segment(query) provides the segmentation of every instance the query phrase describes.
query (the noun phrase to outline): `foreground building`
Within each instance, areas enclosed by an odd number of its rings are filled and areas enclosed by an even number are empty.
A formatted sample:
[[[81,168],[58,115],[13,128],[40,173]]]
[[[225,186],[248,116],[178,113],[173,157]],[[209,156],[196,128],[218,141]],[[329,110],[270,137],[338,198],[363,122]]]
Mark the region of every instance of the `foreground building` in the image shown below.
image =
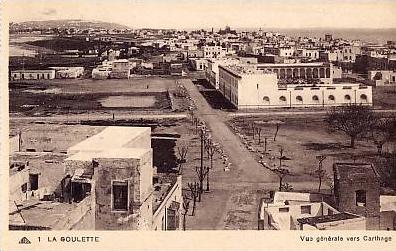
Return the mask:
[[[261,70],[257,67],[250,65],[235,65],[225,66],[219,65],[219,92],[238,109],[276,108],[279,107],[319,107],[343,105],[352,103],[357,104],[372,105],[372,90],[371,86],[365,86],[355,83],[333,84],[327,83],[307,83],[302,81],[300,85],[298,80],[283,84],[279,78],[282,78],[281,71],[276,72],[277,69],[265,68]],[[330,68],[321,68],[325,73],[326,71],[330,74],[324,76],[331,78],[330,73]],[[288,69],[283,69],[287,76]],[[290,68],[291,75],[294,71]],[[317,72],[322,72],[318,68]]]
[[[290,192],[276,192],[272,198],[263,199],[260,203],[258,228],[262,230],[396,230],[396,196],[381,196],[380,191],[379,176],[373,165],[362,163],[335,163],[333,167],[334,175],[334,197],[330,194]]]
[[[45,202],[40,198],[33,200],[26,199],[16,202],[10,201],[10,229],[39,229],[70,230],[74,229],[95,230],[175,230],[180,229],[180,218],[182,199],[181,176],[174,174],[157,174],[153,166],[151,142],[151,129],[142,127],[108,127],[99,133],[71,147],[67,151],[68,156],[63,162],[65,172],[63,178],[57,188]],[[46,220],[39,221],[41,210],[44,205],[46,209]],[[24,198],[23,190],[19,193],[17,186],[13,198]],[[27,174],[22,172],[19,179],[26,180]],[[60,212],[64,215],[61,219],[56,217]],[[27,190],[31,190],[31,185],[27,185]]]

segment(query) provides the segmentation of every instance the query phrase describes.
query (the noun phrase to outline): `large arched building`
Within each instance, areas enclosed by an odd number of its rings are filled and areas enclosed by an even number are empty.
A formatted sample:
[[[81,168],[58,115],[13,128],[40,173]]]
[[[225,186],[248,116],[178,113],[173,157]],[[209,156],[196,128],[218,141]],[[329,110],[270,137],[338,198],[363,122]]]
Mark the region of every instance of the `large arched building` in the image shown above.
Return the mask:
[[[219,92],[238,109],[276,108],[277,107],[314,107],[337,106],[347,104],[357,104],[372,105],[372,90],[371,86],[366,86],[355,83],[347,83],[333,84],[331,65],[318,63],[317,67],[314,65],[296,64],[296,66],[283,64],[268,66],[270,65],[228,65],[230,66],[219,65]]]

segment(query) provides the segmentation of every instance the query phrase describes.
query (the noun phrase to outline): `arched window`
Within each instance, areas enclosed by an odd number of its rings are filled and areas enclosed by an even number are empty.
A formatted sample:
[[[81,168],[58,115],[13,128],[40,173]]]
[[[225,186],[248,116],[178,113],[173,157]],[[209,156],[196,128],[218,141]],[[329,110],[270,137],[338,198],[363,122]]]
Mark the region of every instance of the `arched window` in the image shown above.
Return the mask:
[[[292,76],[292,69],[288,69],[287,68],[286,73],[287,78],[291,78]]]
[[[306,73],[306,75],[308,79],[312,78],[312,72],[311,68],[307,68]]]
[[[298,76],[298,69],[294,68],[296,69],[293,69],[293,78],[297,78]]]
[[[320,68],[319,72],[320,74],[320,78],[325,78],[325,72],[324,68]]]
[[[367,95],[363,94],[360,95],[361,102],[367,102]]]
[[[319,68],[314,68],[313,71],[313,78],[319,78],[318,69]]]
[[[330,68],[326,68],[326,78],[330,78]]]
[[[347,102],[350,102],[351,100],[351,96],[347,94],[347,95],[344,96],[344,100]]]
[[[281,96],[279,99],[280,104],[286,104],[287,101],[285,96]]]
[[[279,70],[278,69],[274,69],[273,72],[277,74],[277,78],[279,78]]]
[[[268,96],[264,96],[263,99],[264,104],[269,104],[270,102],[270,98]]]
[[[296,96],[296,102],[299,103],[303,103],[303,98],[300,96]]]
[[[284,79],[285,77],[285,69],[280,69],[280,79]]]
[[[306,72],[304,68],[300,68],[300,77],[304,79],[306,78]]]
[[[329,103],[335,103],[335,97],[333,95],[329,95],[328,98]]]
[[[312,96],[312,101],[315,103],[319,103],[319,97],[317,95],[313,95],[315,96]]]

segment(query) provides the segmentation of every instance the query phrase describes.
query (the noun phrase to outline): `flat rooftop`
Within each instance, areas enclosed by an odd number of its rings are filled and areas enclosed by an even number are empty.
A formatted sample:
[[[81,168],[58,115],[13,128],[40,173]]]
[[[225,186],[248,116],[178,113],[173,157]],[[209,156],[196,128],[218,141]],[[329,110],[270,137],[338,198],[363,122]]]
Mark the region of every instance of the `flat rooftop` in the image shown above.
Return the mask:
[[[263,67],[307,67],[324,66],[329,66],[329,64],[324,62],[315,62],[311,63],[261,63],[256,66],[260,68]]]
[[[87,151],[93,150],[94,151],[114,149],[124,148],[128,143],[132,141],[142,134],[151,132],[151,127],[131,127],[113,126],[109,126],[102,131],[73,146],[68,149],[68,152]]]
[[[255,65],[234,64],[232,64],[230,65],[219,65],[219,67],[221,67],[226,70],[232,74],[237,77],[241,77],[242,75],[246,75],[261,74],[259,75],[266,74],[276,74],[268,71],[257,69]]]
[[[62,203],[50,201],[28,200],[18,205],[19,211],[14,210],[9,213],[9,225],[32,227],[30,228],[56,229],[57,224],[65,219],[65,217],[71,214],[78,204],[76,203],[68,204],[70,203]]]
[[[347,177],[347,178],[352,180],[365,178],[366,179],[375,179],[379,178],[379,175],[377,171],[373,165],[369,163],[335,163],[333,166],[334,174],[337,179],[339,179],[342,177]]]
[[[308,224],[314,226],[317,224],[333,222],[341,221],[346,220],[354,219],[359,218],[363,218],[360,216],[351,214],[343,212],[344,213],[339,213],[331,215],[319,216],[315,217],[311,217],[301,218],[297,219],[298,222],[302,224]]]
[[[98,150],[86,152],[79,152],[65,159],[66,161],[69,160],[90,161],[95,158],[116,158],[129,159],[127,158],[134,159],[138,159],[148,152],[152,150],[148,148],[110,148],[112,149],[104,150]]]

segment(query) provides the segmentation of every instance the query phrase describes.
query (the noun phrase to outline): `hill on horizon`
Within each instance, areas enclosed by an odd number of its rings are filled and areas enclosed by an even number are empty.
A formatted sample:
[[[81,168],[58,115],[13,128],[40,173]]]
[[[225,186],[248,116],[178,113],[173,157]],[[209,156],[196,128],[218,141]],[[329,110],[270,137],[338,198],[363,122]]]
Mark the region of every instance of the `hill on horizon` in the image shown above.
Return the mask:
[[[10,23],[10,29],[21,28],[45,29],[48,28],[70,28],[87,29],[91,28],[92,29],[131,29],[129,26],[123,25],[115,23],[99,21],[90,20],[70,19],[65,19],[61,20],[55,20],[33,21],[29,21]]]

